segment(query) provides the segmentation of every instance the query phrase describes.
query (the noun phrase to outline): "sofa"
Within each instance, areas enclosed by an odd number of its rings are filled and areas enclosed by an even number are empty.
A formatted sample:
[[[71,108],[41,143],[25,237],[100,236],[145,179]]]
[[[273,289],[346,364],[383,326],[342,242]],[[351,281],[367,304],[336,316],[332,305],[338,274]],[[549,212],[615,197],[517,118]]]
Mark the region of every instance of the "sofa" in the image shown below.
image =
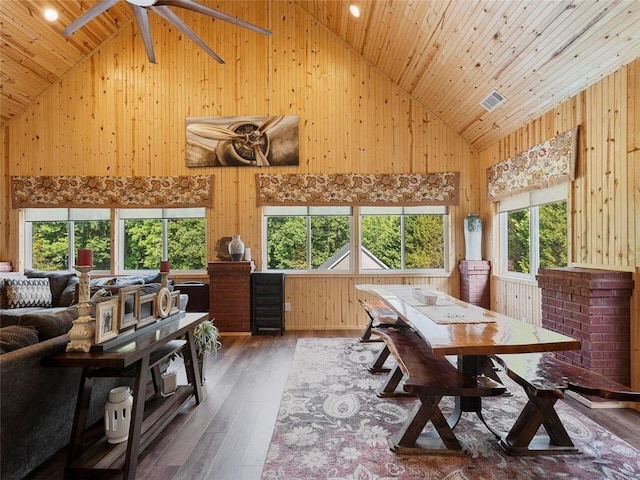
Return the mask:
[[[3,480],[21,479],[69,443],[81,375],[80,368],[57,368],[46,365],[46,358],[55,353],[65,351],[72,322],[78,317],[77,298],[78,277],[72,272],[49,272],[30,270],[20,274],[1,274],[0,298],[4,296],[0,311],[0,474]],[[147,284],[146,281],[160,280],[156,275],[144,277],[112,277],[91,279],[92,294],[115,295],[118,289],[126,285],[141,285],[144,294],[160,290],[160,283]],[[111,378],[95,378],[89,420],[90,424],[102,420],[109,390],[120,385],[132,385],[131,379]],[[50,295],[44,293],[45,285],[49,287]]]

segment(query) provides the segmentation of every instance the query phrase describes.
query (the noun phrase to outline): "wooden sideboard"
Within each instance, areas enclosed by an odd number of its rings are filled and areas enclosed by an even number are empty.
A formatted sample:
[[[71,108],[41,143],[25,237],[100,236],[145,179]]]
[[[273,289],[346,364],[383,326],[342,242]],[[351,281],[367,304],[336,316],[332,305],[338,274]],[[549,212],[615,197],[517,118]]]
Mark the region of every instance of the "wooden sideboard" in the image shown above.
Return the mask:
[[[47,364],[56,367],[81,367],[82,373],[65,472],[68,477],[119,475],[128,480],[135,479],[139,453],[170,423],[180,409],[192,396],[197,404],[203,399],[197,361],[185,361],[189,385],[179,385],[174,395],[166,397],[159,396],[159,363],[182,348],[186,360],[197,358],[193,332],[197,325],[208,319],[208,313],[181,313],[144,328],[143,332],[132,340],[108,351],[74,352],[59,353],[49,358]],[[97,377],[131,377],[135,379],[132,411],[128,441],[114,445],[109,444],[104,436],[89,446],[85,444],[88,413],[93,381]],[[146,399],[146,388],[152,373],[156,394]]]

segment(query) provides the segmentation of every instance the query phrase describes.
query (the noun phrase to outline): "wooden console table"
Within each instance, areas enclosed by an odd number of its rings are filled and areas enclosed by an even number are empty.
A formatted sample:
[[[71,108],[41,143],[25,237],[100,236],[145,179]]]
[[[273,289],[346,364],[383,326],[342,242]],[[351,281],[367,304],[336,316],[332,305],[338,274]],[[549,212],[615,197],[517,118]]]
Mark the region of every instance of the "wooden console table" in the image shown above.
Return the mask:
[[[164,398],[157,394],[157,378],[153,378],[156,385],[156,395],[149,399],[145,398],[150,370],[159,371],[158,365],[168,356],[184,348],[185,360],[197,358],[193,333],[195,326],[208,319],[208,314],[198,313],[186,313],[150,325],[130,342],[108,351],[100,352],[68,352],[52,355],[49,365],[57,367],[82,367],[82,373],[65,472],[67,476],[78,477],[101,475],[119,475],[128,480],[135,479],[139,453],[166,427],[185,403],[194,395],[197,405],[202,400],[202,392],[197,361],[185,361],[189,385],[179,385],[174,395]],[[105,435],[91,446],[84,445],[84,439],[93,383],[95,377],[135,377],[132,412],[128,440],[119,444],[108,444]],[[179,339],[186,336],[186,342]]]

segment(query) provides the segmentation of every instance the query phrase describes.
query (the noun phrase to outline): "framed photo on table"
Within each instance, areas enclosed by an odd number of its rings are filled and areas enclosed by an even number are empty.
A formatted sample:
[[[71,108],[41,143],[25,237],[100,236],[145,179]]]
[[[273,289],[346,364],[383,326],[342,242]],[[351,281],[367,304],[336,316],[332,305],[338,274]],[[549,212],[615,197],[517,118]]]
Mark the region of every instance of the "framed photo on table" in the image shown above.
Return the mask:
[[[140,299],[140,286],[130,286],[128,287],[124,287],[120,289],[119,297],[120,317],[119,330],[121,331],[136,326],[138,322],[140,314],[139,315]]]
[[[119,299],[116,298],[111,300],[99,302],[96,303],[96,320],[95,343],[98,344],[113,338],[117,337],[118,333],[119,311]]]
[[[150,294],[144,295],[139,297],[139,310],[138,308],[139,316],[138,322],[135,328],[137,329],[157,321],[156,311],[157,295],[155,292]]]

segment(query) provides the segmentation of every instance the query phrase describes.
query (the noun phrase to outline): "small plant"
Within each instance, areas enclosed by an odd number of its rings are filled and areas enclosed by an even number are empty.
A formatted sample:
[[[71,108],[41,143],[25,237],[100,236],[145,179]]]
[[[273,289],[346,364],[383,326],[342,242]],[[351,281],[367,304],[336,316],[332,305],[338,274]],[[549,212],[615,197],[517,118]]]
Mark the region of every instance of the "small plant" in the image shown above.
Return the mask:
[[[198,357],[202,358],[207,355],[214,353],[214,355],[221,346],[221,342],[219,340],[219,330],[214,324],[212,320],[206,320],[194,328],[194,337],[196,349]]]

